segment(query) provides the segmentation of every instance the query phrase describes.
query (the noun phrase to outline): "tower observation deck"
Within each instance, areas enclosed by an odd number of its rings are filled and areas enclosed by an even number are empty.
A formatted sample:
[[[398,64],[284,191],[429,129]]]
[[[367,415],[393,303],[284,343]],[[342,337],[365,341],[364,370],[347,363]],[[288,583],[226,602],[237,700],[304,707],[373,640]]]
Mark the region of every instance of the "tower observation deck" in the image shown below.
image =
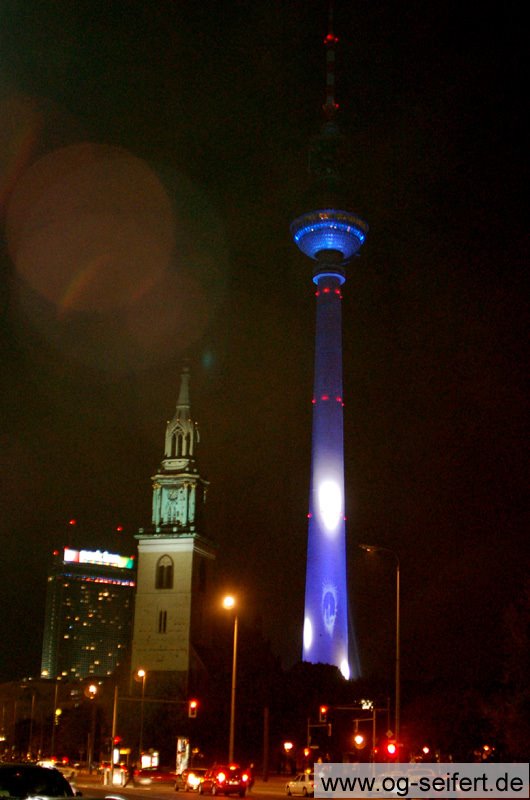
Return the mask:
[[[346,679],[357,677],[357,658],[353,656],[349,635],[346,554],[342,356],[342,287],[346,280],[346,265],[360,250],[368,231],[368,225],[348,208],[336,191],[341,175],[338,157],[339,133],[334,119],[337,109],[334,96],[334,50],[337,40],[332,31],[332,16],[330,8],[330,28],[324,41],[327,55],[327,90],[324,111],[327,119],[318,138],[311,172],[318,188],[324,192],[326,203],[298,216],[290,225],[292,237],[299,250],[313,260],[313,281],[316,285],[316,315],[311,465],[302,660],[313,663],[323,663],[337,666]]]

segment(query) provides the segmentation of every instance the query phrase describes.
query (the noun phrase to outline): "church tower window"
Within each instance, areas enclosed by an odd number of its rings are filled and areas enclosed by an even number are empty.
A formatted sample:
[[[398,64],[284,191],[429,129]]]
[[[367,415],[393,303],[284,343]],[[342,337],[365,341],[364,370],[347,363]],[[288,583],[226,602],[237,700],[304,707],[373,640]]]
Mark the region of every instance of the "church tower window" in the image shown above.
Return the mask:
[[[159,612],[158,629],[158,633],[166,633],[167,629],[167,613],[166,609]]]
[[[157,589],[173,589],[173,560],[167,555],[163,555],[158,560],[156,568],[155,587]]]

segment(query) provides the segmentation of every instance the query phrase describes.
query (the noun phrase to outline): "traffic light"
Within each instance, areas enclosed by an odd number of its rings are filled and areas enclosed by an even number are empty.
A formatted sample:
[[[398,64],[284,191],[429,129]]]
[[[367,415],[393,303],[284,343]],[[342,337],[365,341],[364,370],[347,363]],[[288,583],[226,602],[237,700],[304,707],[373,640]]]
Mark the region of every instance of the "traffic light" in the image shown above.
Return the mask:
[[[393,758],[397,755],[398,749],[397,744],[395,740],[389,740],[386,745],[386,751],[388,756]]]
[[[196,718],[197,716],[198,702],[196,699],[192,699],[188,701],[188,717],[191,718]]]
[[[328,707],[324,705],[321,705],[319,709],[319,719],[320,723],[326,723],[327,719]]]
[[[357,749],[361,749],[365,746],[366,742],[365,738],[363,734],[359,732],[356,732],[354,736],[354,744]]]

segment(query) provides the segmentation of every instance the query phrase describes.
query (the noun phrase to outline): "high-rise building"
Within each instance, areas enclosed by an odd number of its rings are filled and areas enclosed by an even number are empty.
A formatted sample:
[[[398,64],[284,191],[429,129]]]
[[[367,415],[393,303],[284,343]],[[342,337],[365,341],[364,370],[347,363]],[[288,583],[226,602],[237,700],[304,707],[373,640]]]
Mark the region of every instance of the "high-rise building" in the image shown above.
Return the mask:
[[[325,122],[313,145],[310,164],[313,183],[309,207],[291,223],[291,232],[295,243],[302,252],[313,260],[313,281],[316,286],[316,318],[311,468],[303,643],[303,660],[312,663],[323,663],[337,666],[346,678],[357,677],[357,660],[354,642],[349,640],[348,592],[346,561],[342,357],[342,321],[341,312],[342,288],[346,279],[346,265],[363,244],[368,228],[367,224],[349,210],[342,190],[340,148],[342,139],[336,119],[337,107],[334,90],[335,38],[330,10],[330,29],[325,39],[327,70],[326,100],[324,106]]]
[[[41,677],[79,680],[90,676],[101,677],[111,675],[125,659],[130,643],[134,602],[135,578],[135,558],[97,550],[74,549],[65,547],[62,552],[55,551],[48,579],[41,670]]]
[[[206,614],[210,568],[215,557],[214,545],[202,532],[202,515],[208,484],[200,475],[197,464],[197,449],[200,439],[198,427],[191,417],[189,389],[189,367],[183,367],[178,398],[174,415],[166,425],[164,455],[159,469],[153,478],[152,526],[140,529],[136,537],[138,541],[138,574],[131,667],[134,675],[141,668],[149,675],[149,685],[186,687],[190,672],[200,668],[198,648],[205,638]]]

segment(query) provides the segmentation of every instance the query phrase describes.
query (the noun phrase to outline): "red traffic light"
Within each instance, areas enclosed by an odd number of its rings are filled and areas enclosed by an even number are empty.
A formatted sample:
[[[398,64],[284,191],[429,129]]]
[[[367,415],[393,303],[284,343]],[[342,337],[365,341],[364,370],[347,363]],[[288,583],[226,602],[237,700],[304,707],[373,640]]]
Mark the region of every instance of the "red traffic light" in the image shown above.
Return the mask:
[[[118,745],[121,743],[122,739],[122,737],[120,736],[115,736],[113,739],[113,743],[114,745]]]
[[[386,751],[389,756],[393,757],[397,755],[398,747],[397,748],[397,743],[394,741],[389,741],[386,745]]]
[[[324,705],[321,705],[319,709],[319,721],[322,723],[326,723],[327,719],[328,707]]]
[[[198,702],[196,699],[193,699],[188,701],[188,714],[189,718],[194,718],[197,716]]]

